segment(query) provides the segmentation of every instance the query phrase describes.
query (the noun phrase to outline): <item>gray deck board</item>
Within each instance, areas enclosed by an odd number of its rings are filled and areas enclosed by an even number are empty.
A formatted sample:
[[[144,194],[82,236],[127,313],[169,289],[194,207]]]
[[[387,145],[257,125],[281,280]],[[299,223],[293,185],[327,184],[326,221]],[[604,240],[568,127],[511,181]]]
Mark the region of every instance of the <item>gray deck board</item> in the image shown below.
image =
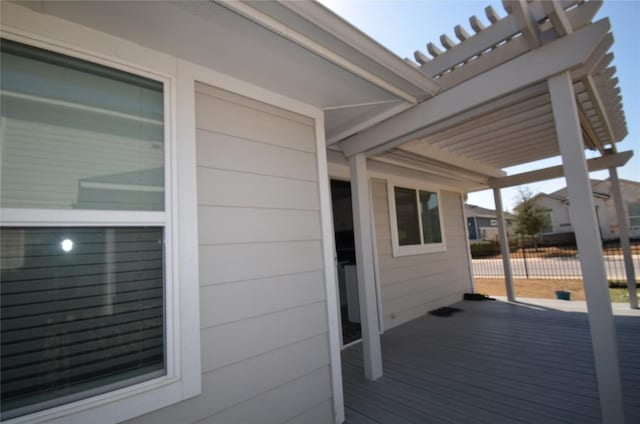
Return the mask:
[[[390,330],[382,336],[384,377],[375,382],[364,382],[361,345],[355,345],[343,351],[342,360],[346,418],[348,424],[441,423],[599,423],[601,419],[587,316],[576,303],[552,303],[511,304],[498,302],[462,302],[454,305],[464,311],[447,318],[426,316]],[[640,311],[625,311],[623,316],[615,316],[626,413],[629,423],[640,421]]]

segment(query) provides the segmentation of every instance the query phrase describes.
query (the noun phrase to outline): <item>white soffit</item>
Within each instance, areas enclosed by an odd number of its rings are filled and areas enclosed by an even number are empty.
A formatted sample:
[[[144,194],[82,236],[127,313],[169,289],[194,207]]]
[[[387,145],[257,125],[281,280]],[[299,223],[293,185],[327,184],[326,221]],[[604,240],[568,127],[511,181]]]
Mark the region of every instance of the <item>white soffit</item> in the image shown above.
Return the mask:
[[[418,99],[430,97],[439,91],[439,86],[428,76],[419,70],[417,66],[409,64],[318,2],[312,1],[287,0],[283,1],[261,1],[251,2],[251,6],[320,44],[346,58],[355,64],[377,75]],[[232,1],[230,5],[238,4]]]
[[[38,12],[48,14],[135,42],[150,48],[167,53],[320,108],[375,102],[396,101],[398,97],[355,75],[285,38],[214,2],[204,1],[159,2],[133,1],[115,2],[111,1],[57,1],[53,2],[30,2],[25,4]]]

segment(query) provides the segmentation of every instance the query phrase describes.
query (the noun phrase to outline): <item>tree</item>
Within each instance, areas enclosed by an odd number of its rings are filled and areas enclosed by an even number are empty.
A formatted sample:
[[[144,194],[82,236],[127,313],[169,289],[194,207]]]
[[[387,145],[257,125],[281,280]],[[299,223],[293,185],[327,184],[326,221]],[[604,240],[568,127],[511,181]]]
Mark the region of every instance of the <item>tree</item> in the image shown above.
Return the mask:
[[[519,197],[516,205],[514,208],[515,215],[514,222],[514,229],[515,233],[523,237],[531,237],[535,248],[537,248],[537,241],[536,237],[543,229],[547,222],[547,218],[545,209],[537,205],[530,190],[527,188],[519,189]]]

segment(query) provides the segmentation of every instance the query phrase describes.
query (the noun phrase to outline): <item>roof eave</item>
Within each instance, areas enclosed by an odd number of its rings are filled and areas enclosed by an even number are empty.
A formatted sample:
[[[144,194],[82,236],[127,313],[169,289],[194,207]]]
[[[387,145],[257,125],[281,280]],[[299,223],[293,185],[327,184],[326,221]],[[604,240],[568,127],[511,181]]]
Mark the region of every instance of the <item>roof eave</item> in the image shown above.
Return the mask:
[[[310,23],[315,27],[360,53],[395,77],[386,78],[359,65],[349,58],[339,53],[334,46],[326,45],[311,32],[293,28],[284,20],[275,18],[265,13],[253,3],[244,1],[221,1],[225,7],[292,41],[319,56],[408,102],[414,104],[432,96],[439,91],[439,85],[429,76],[420,71],[416,66],[406,62],[365,34],[317,2],[286,2],[279,1],[274,4]],[[406,85],[413,87],[407,90]]]
[[[280,4],[344,42],[402,78],[425,91],[430,96],[436,95],[440,88],[434,79],[424,73],[416,66],[402,59],[381,44],[323,5],[316,1],[288,1],[278,0]]]

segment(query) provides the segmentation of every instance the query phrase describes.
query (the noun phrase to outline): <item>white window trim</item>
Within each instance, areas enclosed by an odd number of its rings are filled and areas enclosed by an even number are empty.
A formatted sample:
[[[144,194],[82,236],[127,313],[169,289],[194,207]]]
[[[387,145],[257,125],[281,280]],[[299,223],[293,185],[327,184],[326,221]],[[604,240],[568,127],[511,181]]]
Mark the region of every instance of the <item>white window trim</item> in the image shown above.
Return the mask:
[[[195,186],[177,191],[178,181],[195,181],[195,135],[189,125],[195,123],[195,112],[189,98],[195,95],[193,82],[177,81],[174,75],[149,70],[117,58],[52,42],[47,38],[5,27],[0,33],[3,38],[77,58],[162,82],[164,87],[165,175],[165,212],[117,211],[98,211],[6,208],[2,210],[2,226],[62,226],[66,225],[89,226],[160,225],[164,227],[165,249],[165,319],[166,375],[109,392],[3,421],[8,424],[90,422],[121,422],[153,411],[201,393],[199,310],[197,270],[197,231]],[[193,91],[178,99],[176,84],[190,85]],[[185,134],[180,140],[182,153],[178,156],[177,141],[179,132]],[[149,49],[140,48],[140,57],[153,54]],[[177,108],[178,100],[183,107]]]
[[[442,198],[440,190],[431,187],[419,186],[412,184],[406,184],[387,180],[387,185],[391,235],[392,241],[392,251],[394,257],[416,255],[440,252],[446,251],[446,239],[443,216]],[[437,194],[438,204],[439,219],[442,243],[430,243],[426,244],[422,243],[418,245],[400,246],[399,241],[397,223],[397,216],[394,190],[395,186],[420,191],[426,191]],[[422,219],[420,219],[421,213],[421,206],[417,199],[420,235],[420,239],[423,240]]]

